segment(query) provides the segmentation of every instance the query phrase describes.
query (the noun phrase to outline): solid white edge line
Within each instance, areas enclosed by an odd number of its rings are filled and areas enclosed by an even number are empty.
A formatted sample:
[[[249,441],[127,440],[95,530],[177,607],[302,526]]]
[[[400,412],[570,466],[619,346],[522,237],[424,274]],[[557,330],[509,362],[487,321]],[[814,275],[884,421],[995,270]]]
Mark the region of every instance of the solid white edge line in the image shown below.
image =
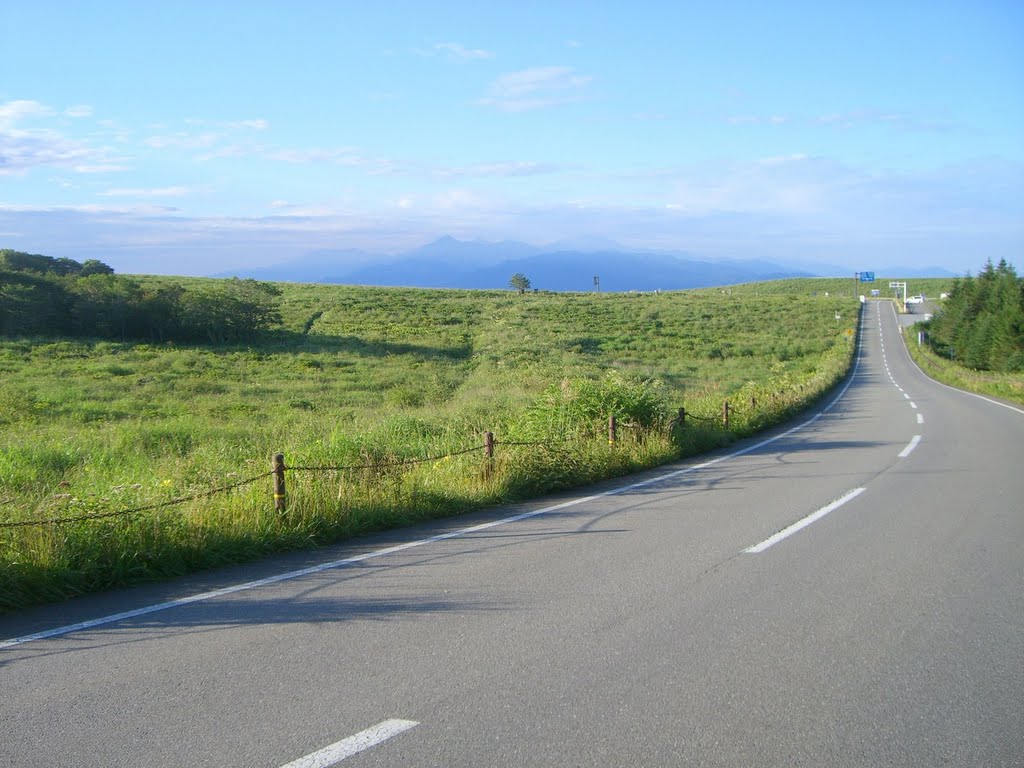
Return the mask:
[[[1024,409],[992,399],[983,395],[955,387],[944,383],[927,375],[913,359],[907,351],[907,356],[913,366],[917,369],[919,373],[930,381],[940,386],[955,392],[982,400],[991,404],[999,406],[1016,412],[1024,416]],[[893,305],[893,312],[898,324],[898,316]],[[900,336],[904,337],[901,331]]]
[[[589,496],[577,498],[551,506],[434,536],[397,545],[265,578],[202,593],[170,601],[0,641],[0,650],[34,641],[56,637],[194,603],[351,565],[433,543],[456,538],[575,506],[599,499],[617,495],[705,469],[723,462],[749,454],[807,428],[827,413],[843,398],[857,376],[862,355],[864,334],[860,332],[853,368],[846,383],[831,401],[809,419],[776,435],[741,449],[704,462]]]
[[[905,458],[909,456],[918,445],[922,439],[921,435],[915,435],[908,444],[898,455],[899,458]]]
[[[281,768],[328,768],[358,753],[375,746],[419,724],[415,721],[392,719],[383,722],[299,759],[286,764]]]
[[[864,492],[867,488],[861,487],[850,491],[843,496],[824,507],[794,523],[759,543],[743,551],[748,554],[759,554],[776,544],[818,520]]]

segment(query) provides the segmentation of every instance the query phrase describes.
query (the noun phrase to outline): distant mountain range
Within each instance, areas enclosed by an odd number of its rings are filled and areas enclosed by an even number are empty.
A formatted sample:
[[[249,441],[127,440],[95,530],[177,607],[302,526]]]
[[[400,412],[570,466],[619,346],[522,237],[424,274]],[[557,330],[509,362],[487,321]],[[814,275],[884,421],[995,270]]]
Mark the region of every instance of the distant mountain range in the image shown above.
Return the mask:
[[[845,274],[846,270],[823,264],[813,273],[799,267],[764,261],[704,261],[687,254],[628,250],[610,241],[574,243],[568,242],[542,246],[513,241],[496,242],[463,241],[447,236],[399,255],[385,256],[354,249],[313,251],[300,258],[270,266],[222,273],[217,277],[238,276],[273,281],[463,289],[507,289],[511,277],[519,272],[526,276],[534,289],[557,291],[594,291],[596,276],[603,292],[676,290],[796,277]],[[909,271],[889,274],[913,275]]]

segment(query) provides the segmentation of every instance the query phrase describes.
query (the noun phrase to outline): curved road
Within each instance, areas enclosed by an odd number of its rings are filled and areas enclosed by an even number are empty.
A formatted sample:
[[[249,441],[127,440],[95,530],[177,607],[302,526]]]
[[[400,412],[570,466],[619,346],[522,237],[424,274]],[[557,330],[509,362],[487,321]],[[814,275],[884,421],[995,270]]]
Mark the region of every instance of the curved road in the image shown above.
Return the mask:
[[[570,495],[165,585],[84,599],[0,619],[0,685],[0,765],[21,766],[633,766],[1021,766],[1024,755],[1024,412],[933,383],[906,356],[891,303],[866,306],[858,367],[847,387],[824,408],[788,428],[712,457]]]

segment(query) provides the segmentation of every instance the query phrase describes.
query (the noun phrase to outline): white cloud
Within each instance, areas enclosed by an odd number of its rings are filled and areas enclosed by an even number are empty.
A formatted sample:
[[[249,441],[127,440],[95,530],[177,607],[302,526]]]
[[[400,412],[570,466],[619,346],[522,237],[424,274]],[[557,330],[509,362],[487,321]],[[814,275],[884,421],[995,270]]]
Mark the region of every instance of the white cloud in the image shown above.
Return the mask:
[[[526,111],[575,102],[581,98],[581,92],[594,78],[577,74],[573,68],[557,66],[526,69],[501,76],[490,85],[487,95],[477,102],[482,105],[492,106],[503,111],[516,112]]]
[[[103,254],[120,271],[146,272],[172,269],[180,274],[209,274],[264,259],[271,264],[320,248],[366,248],[377,252],[415,247],[447,232],[464,239],[516,239],[539,243],[590,235],[611,238],[628,246],[687,250],[706,257],[816,259],[864,270],[865,253],[875,263],[936,264],[957,271],[980,268],[981,254],[1018,259],[1024,245],[1024,174],[1019,164],[976,163],[929,172],[875,173],[812,156],[786,155],[744,163],[677,168],[635,180],[642,189],[574,200],[568,195],[555,202],[513,197],[508,185],[493,196],[472,188],[441,189],[434,195],[413,188],[397,191],[376,207],[355,196],[327,205],[297,205],[281,199],[266,217],[190,217],[136,198],[119,205],[60,207],[0,205],[0,231],[12,233],[8,247],[81,259]]]
[[[91,117],[93,114],[93,108],[89,105],[75,105],[68,108],[64,111],[64,115],[68,117],[77,118]]]
[[[760,125],[764,124],[773,125],[781,125],[791,122],[791,117],[777,114],[766,117],[751,115],[737,115],[726,118],[727,122],[732,125]]]
[[[839,190],[860,181],[860,176],[849,169],[829,161],[800,154],[766,157],[749,163],[735,163],[725,167],[682,169],[671,183],[667,205],[692,215],[706,215],[723,212],[762,213],[790,216],[817,215],[829,209]]]
[[[28,129],[16,127],[19,122],[36,118],[49,117],[55,114],[52,109],[36,101],[20,100],[0,104],[0,175],[21,175],[36,167],[44,166],[69,168],[80,173],[105,172],[121,168],[120,162],[110,156],[110,149],[97,147],[85,142],[69,138],[54,130],[46,128],[32,128]]]
[[[434,175],[440,178],[469,178],[492,177],[515,177],[532,176],[556,173],[564,169],[560,166],[532,161],[514,161],[510,162],[485,163],[468,166],[442,169],[438,169]]]
[[[467,61],[493,58],[494,54],[489,51],[481,49],[472,49],[468,48],[458,43],[448,42],[436,44],[433,50],[446,53],[450,59],[461,61]]]
[[[346,147],[337,148],[281,149],[269,151],[266,156],[270,159],[282,162],[297,164],[313,164],[328,163],[349,166],[357,166],[366,164],[366,159],[360,155],[356,148]]]
[[[246,133],[254,131],[266,131],[269,127],[269,122],[262,118],[218,122],[199,118],[187,118],[183,121],[186,125],[206,129],[198,132],[186,131],[165,132],[167,126],[155,125],[150,128],[163,132],[151,135],[142,142],[152,149],[210,150],[196,157],[200,162],[220,158],[237,157],[258,153],[261,148],[241,143],[233,143],[239,133]]]
[[[170,186],[172,187],[152,188],[122,188],[112,189],[98,193],[100,196],[111,197],[159,198],[162,197],[182,197],[188,194],[188,190],[184,187],[180,186]]]
[[[36,101],[30,100],[15,100],[0,104],[0,127],[9,126],[26,119],[52,116],[54,112],[51,108]]]
[[[249,129],[262,131],[267,129],[270,126],[267,120],[260,118],[231,122],[226,124],[227,127],[233,129]]]
[[[87,174],[94,174],[122,172],[130,169],[127,165],[115,163],[93,163],[91,164],[77,164],[72,166],[72,170],[78,173]]]
[[[222,134],[211,132],[195,135],[182,132],[169,135],[155,135],[144,140],[144,144],[155,149],[179,148],[184,149],[203,149],[211,147],[222,138]]]
[[[903,113],[885,112],[872,109],[861,109],[844,112],[836,112],[820,115],[813,120],[817,124],[837,128],[848,129],[863,125],[885,125],[905,132],[942,133],[954,132],[962,129],[962,126],[948,120],[925,117],[919,117]]]

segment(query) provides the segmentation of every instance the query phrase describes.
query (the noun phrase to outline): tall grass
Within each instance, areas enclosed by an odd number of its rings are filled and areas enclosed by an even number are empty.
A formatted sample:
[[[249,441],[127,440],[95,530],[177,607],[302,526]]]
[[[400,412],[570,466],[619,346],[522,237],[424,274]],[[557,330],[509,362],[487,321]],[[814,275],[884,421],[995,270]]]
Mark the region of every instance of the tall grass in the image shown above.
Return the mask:
[[[829,389],[846,371],[852,354],[857,305],[850,299],[797,289],[784,293],[745,288],[650,295],[526,294],[283,285],[285,328],[258,347],[177,346],[35,339],[0,341],[0,522],[29,522],[113,513],[196,495],[193,501],[139,513],[59,524],[0,528],[0,610],[249,559],[269,552],[328,543],[359,533],[465,511],[628,473],[720,445],[785,419]],[[202,493],[267,473],[271,455],[285,452],[290,470],[287,511],[275,513],[267,477],[207,498]],[[674,422],[678,408],[716,418],[726,398],[735,405],[729,431],[692,417],[683,428]],[[482,454],[482,432],[489,430],[498,438],[493,462]],[[617,443],[608,442],[607,419],[614,414],[620,424]]]

